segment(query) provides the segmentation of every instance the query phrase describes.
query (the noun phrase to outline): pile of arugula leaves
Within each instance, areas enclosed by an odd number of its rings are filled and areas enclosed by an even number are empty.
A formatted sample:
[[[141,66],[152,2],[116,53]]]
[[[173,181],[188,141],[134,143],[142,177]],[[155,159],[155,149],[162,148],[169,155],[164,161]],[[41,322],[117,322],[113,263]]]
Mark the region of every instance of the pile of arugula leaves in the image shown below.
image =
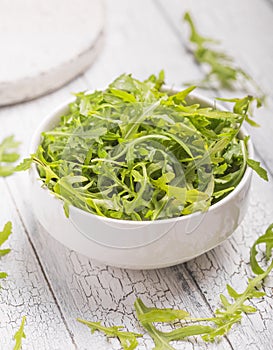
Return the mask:
[[[41,178],[46,186],[59,198],[63,200],[67,216],[69,204],[98,215],[112,218],[130,220],[151,220],[171,218],[207,210],[209,206],[220,200],[236,187],[244,174],[247,164],[252,167],[265,178],[264,172],[259,164],[249,159],[246,144],[247,140],[240,139],[239,132],[244,120],[251,121],[247,108],[252,97],[248,96],[241,100],[235,102],[236,112],[223,111],[190,103],[186,96],[196,87],[191,87],[172,95],[161,90],[165,74],[161,72],[158,77],[153,75],[143,82],[125,74],[120,76],[103,91],[96,91],[90,94],[78,93],[67,114],[63,115],[55,128],[43,133],[43,140],[36,153],[31,159],[25,161],[17,170],[25,170],[32,161],[37,164]]]

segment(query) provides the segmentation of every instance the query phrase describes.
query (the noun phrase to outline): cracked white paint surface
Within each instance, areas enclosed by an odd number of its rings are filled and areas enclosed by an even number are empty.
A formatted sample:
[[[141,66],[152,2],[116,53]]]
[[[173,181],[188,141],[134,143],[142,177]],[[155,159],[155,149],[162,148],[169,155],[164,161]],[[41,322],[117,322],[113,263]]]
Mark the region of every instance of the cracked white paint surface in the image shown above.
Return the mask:
[[[255,239],[273,220],[273,185],[265,183],[254,177],[250,206],[246,217],[241,225],[230,239],[212,251],[185,264],[160,270],[144,271],[133,271],[108,267],[99,264],[65,248],[42,229],[33,215],[31,207],[31,194],[28,188],[28,174],[15,175],[0,183],[0,226],[10,218],[14,223],[14,232],[9,242],[13,251],[0,261],[1,267],[11,275],[3,282],[0,292],[0,350],[11,349],[11,338],[19,326],[22,315],[27,314],[26,337],[22,350],[65,349],[94,350],[121,349],[116,339],[109,341],[99,333],[91,335],[89,329],[75,321],[77,317],[96,321],[101,320],[107,325],[124,324],[128,330],[143,331],[136,320],[133,307],[134,300],[138,295],[147,303],[162,307],[184,308],[196,316],[211,316],[219,301],[219,293],[224,292],[226,283],[230,283],[238,291],[242,290],[250,273],[249,266],[249,248]],[[19,140],[23,140],[22,151],[26,155],[31,135],[46,113],[68,97],[69,92],[104,86],[122,71],[131,72],[141,78],[164,67],[168,82],[178,85],[184,80],[197,79],[202,74],[182,45],[177,31],[180,27],[181,14],[187,9],[191,10],[199,20],[203,32],[220,38],[227,43],[227,48],[232,51],[232,42],[243,45],[243,50],[236,49],[233,53],[240,62],[245,62],[257,78],[261,77],[264,88],[273,88],[271,69],[272,61],[267,59],[263,62],[262,57],[273,57],[272,46],[264,44],[263,38],[273,25],[273,9],[267,0],[240,1],[232,0],[228,2],[212,0],[194,2],[175,0],[164,2],[142,0],[133,2],[122,0],[113,2],[108,0],[108,31],[104,50],[95,65],[83,76],[57,92],[29,103],[0,109],[0,138],[14,132]],[[265,283],[266,297],[254,303],[259,311],[255,314],[244,317],[241,325],[236,325],[220,344],[205,344],[201,341],[180,342],[176,349],[272,350],[273,330],[273,275]],[[268,106],[258,119],[262,126],[261,130],[251,130],[259,155],[272,171],[272,139],[273,121],[270,109],[273,100],[270,95]],[[256,36],[252,35],[252,47],[256,48],[255,55],[251,55],[252,48],[246,44],[248,29],[253,33],[252,23],[256,24]],[[139,349],[152,350],[152,341],[146,334],[140,342]],[[236,33],[231,33],[227,22],[220,20],[223,12],[228,14]],[[214,25],[211,18],[217,22],[217,33],[213,32]],[[215,93],[205,92],[209,96]]]
[[[25,342],[25,349],[35,350],[40,349],[49,349],[49,339],[55,339],[50,348],[51,349],[74,349],[75,347],[72,341],[67,327],[57,305],[54,297],[44,277],[43,271],[32,247],[29,241],[10,195],[2,178],[0,184],[0,189],[1,201],[0,208],[1,214],[0,223],[1,229],[6,221],[11,220],[13,224],[13,232],[6,245],[12,249],[11,253],[1,259],[1,271],[7,272],[9,276],[5,280],[1,280],[0,301],[0,349],[6,350],[13,349],[14,342],[12,341],[12,337],[20,325],[22,317],[26,315],[28,321],[26,327],[26,332],[29,335]]]

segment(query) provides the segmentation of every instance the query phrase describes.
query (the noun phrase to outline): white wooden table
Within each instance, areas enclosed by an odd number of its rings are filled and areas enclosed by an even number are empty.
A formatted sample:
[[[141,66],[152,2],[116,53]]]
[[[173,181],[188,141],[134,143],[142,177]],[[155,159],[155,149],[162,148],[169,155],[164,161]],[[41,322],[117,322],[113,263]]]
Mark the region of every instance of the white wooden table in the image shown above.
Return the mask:
[[[134,317],[133,302],[138,295],[146,302],[161,307],[185,308],[196,316],[210,316],[218,305],[219,293],[225,291],[225,284],[229,283],[239,290],[244,288],[249,273],[249,248],[255,239],[273,220],[273,193],[272,176],[267,184],[254,176],[250,208],[243,222],[230,239],[215,249],[185,264],[160,270],[146,271],[130,271],[104,266],[65,248],[51,237],[39,224],[33,214],[31,206],[31,194],[28,187],[28,173],[14,175],[6,179],[0,178],[0,228],[8,220],[13,220],[14,232],[9,242],[13,252],[1,259],[1,270],[9,272],[9,277],[1,282],[0,299],[0,350],[12,349],[12,336],[18,328],[23,315],[28,316],[25,330],[27,337],[23,342],[23,350],[120,349],[118,341],[108,341],[99,333],[91,334],[88,328],[75,321],[77,317],[96,321],[102,320],[107,324],[124,324],[130,330],[142,331]],[[37,126],[46,114],[69,96],[70,92],[95,88],[101,88],[122,72],[131,72],[140,79],[165,68],[168,83],[179,85],[184,81],[200,78],[203,73],[186,50],[181,18],[185,10],[190,10],[198,20],[201,33],[221,39],[226,50],[232,54],[240,65],[246,68],[269,94],[268,105],[258,113],[257,121],[262,125],[260,129],[252,129],[251,134],[256,147],[256,158],[260,158],[273,175],[273,39],[273,0],[208,0],[204,1],[176,0],[140,0],[134,1],[120,0],[106,2],[108,15],[105,37],[105,45],[95,64],[81,77],[56,92],[33,101],[0,109],[0,139],[13,133],[22,142],[21,153],[27,156],[30,138]],[[200,349],[271,350],[273,341],[273,275],[266,280],[265,289],[268,296],[256,303],[259,310],[256,314],[243,317],[241,325],[236,326],[220,344],[205,344],[201,342],[180,342],[178,349]],[[139,349],[152,349],[152,342],[146,335],[140,342]],[[203,94],[215,96],[215,92],[207,91]]]

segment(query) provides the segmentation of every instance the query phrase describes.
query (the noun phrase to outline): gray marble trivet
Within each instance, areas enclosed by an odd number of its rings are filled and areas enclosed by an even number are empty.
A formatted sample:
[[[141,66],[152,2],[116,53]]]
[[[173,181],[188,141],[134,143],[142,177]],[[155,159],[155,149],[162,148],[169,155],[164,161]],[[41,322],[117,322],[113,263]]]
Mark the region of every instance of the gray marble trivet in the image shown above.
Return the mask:
[[[29,100],[58,88],[84,71],[94,60],[101,45],[104,20],[104,9],[102,0],[23,0],[0,0],[0,105],[4,105]]]

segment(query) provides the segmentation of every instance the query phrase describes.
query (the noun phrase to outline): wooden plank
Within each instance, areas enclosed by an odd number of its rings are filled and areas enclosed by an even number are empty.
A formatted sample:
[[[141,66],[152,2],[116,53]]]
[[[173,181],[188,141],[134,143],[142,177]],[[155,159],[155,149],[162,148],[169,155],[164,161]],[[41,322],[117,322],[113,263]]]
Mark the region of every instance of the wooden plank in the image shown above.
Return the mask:
[[[1,337],[0,346],[1,349],[12,349],[14,344],[12,337],[19,328],[23,314],[27,319],[25,329],[27,337],[23,342],[23,349],[35,350],[40,349],[51,350],[56,349],[75,349],[73,338],[70,335],[51,290],[44,275],[43,270],[30,242],[10,196],[3,179],[0,179],[0,189],[1,201],[0,210],[1,212],[0,225],[1,230],[7,220],[11,220],[13,224],[13,232],[6,245],[13,250],[6,256],[1,258],[1,271],[6,271],[9,275],[5,280],[1,280],[0,303],[0,333]]]
[[[270,33],[273,33],[273,14],[272,7],[268,1],[254,0],[250,2],[246,0],[231,0],[227,2],[220,2],[217,0],[209,0],[204,2],[187,0],[182,2],[179,0],[172,0],[167,3],[162,0],[157,0],[155,3],[179,40],[182,40],[185,46],[188,42],[188,29],[187,25],[182,23],[182,19],[184,11],[190,11],[196,20],[200,32],[204,35],[218,39],[223,43],[223,49],[233,56],[238,65],[242,67],[259,83],[262,88],[268,95],[267,104],[264,108],[258,111],[256,120],[261,126],[261,128],[247,128],[254,142],[256,149],[260,156],[266,163],[270,171],[273,173],[271,164],[273,163],[272,145],[273,125],[272,111],[273,107],[273,81],[272,76],[273,66],[273,62],[271,58],[273,55],[273,45]],[[225,91],[224,95],[228,97],[233,97],[242,93],[232,93]],[[215,93],[208,91],[201,92],[210,97],[215,97]],[[224,94],[219,92],[218,96]],[[194,80],[193,76],[190,80]]]

